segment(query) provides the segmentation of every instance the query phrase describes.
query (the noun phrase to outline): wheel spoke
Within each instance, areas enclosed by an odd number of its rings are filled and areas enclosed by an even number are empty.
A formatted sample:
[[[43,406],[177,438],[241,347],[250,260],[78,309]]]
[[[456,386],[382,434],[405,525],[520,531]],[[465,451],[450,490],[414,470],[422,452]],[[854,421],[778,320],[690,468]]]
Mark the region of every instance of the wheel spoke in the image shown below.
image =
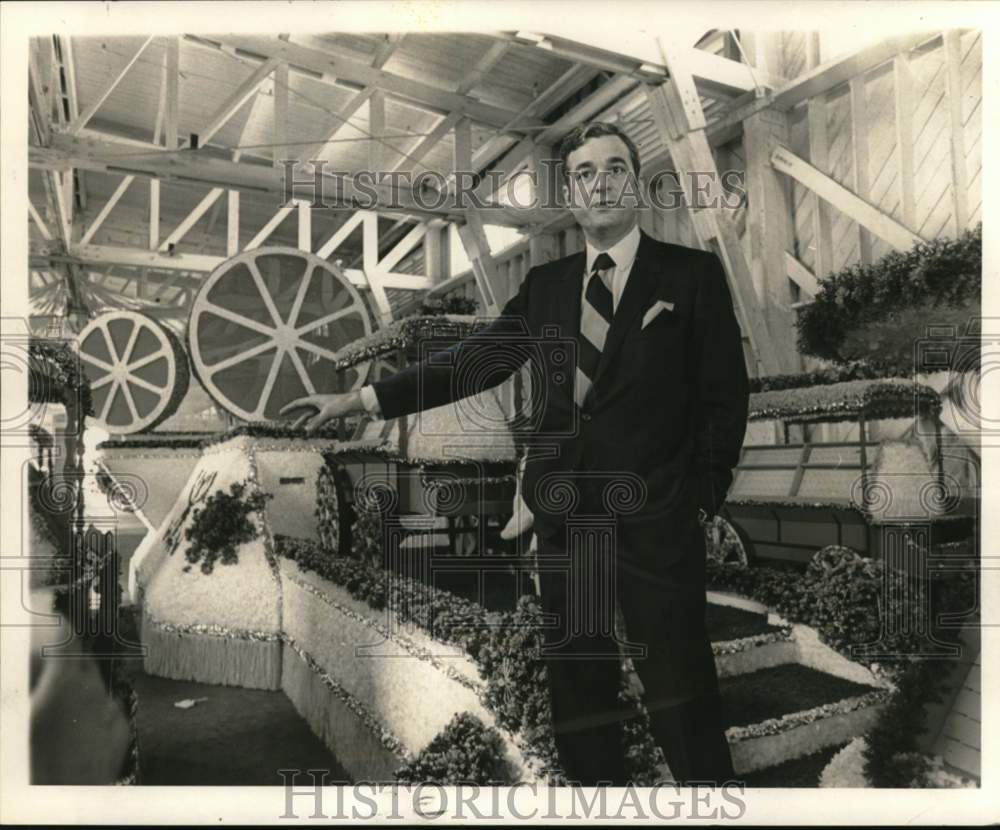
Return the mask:
[[[167,349],[161,349],[132,363],[128,364],[128,368],[129,372],[133,372],[167,355]]]
[[[301,309],[312,278],[315,267],[314,263],[309,263],[304,274],[291,308],[288,319],[288,325],[295,327],[297,322]]]
[[[99,420],[106,423],[111,406],[119,386],[119,380],[114,380],[112,387],[108,394],[99,417]]]
[[[300,340],[296,342],[296,347],[327,358],[332,361],[336,361],[337,358],[334,352],[305,340]]]
[[[113,361],[117,362],[120,358],[115,347],[109,332],[106,320],[100,322],[100,328],[104,337],[109,354]]]
[[[90,363],[107,372],[111,372],[114,368],[110,364],[93,356],[86,352],[81,350],[79,353],[82,359]]]
[[[296,349],[294,347],[288,351],[293,364],[306,391],[310,395],[315,394],[315,387]]]
[[[249,329],[268,336],[273,336],[275,332],[274,328],[211,302],[207,302],[204,313],[210,313]]]
[[[277,378],[278,373],[284,357],[284,350],[279,348],[276,353],[270,369],[256,409],[254,413],[257,416],[263,416],[271,393]]]
[[[257,266],[255,261],[251,260],[247,263],[252,275],[257,288],[271,317],[275,327],[283,325],[283,321],[280,314]]]
[[[130,375],[127,382],[135,385],[148,391],[156,393],[162,393],[166,387],[157,386],[146,380],[138,376]]]
[[[121,361],[128,364],[140,332],[140,325],[134,324],[125,348],[120,358]]]
[[[133,397],[127,381],[121,384],[121,388],[127,404],[133,419],[133,424],[140,422],[140,417]]]
[[[323,325],[325,325],[350,314],[356,314],[361,315],[360,308],[356,305],[351,305],[346,308],[336,311],[317,319],[297,328],[297,333],[300,335],[307,333]]]
[[[267,341],[246,351],[239,352],[219,362],[206,367],[209,373],[213,375],[218,372],[245,361],[249,360],[270,349],[278,347],[274,341]]]
[[[113,380],[113,375],[109,373],[105,375],[98,380],[91,383],[90,386],[91,390],[97,389],[109,383]]]

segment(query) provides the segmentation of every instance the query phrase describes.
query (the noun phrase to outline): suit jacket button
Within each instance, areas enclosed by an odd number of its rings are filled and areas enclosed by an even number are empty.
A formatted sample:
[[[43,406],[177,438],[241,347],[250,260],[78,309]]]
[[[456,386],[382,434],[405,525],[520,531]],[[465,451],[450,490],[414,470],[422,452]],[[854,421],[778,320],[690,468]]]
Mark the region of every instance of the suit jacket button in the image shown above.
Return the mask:
[[[581,417],[583,421],[588,422],[591,420],[591,414],[585,412],[581,414]]]

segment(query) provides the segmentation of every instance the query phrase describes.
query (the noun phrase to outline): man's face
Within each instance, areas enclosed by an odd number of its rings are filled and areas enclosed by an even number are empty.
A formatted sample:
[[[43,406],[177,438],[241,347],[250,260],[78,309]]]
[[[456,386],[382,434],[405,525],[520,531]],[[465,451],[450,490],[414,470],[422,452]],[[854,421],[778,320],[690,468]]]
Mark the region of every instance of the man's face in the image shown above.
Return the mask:
[[[562,190],[568,207],[581,228],[601,236],[624,235],[636,221],[638,209],[638,187],[628,148],[618,136],[604,135],[591,138],[569,154],[566,160],[567,182]]]

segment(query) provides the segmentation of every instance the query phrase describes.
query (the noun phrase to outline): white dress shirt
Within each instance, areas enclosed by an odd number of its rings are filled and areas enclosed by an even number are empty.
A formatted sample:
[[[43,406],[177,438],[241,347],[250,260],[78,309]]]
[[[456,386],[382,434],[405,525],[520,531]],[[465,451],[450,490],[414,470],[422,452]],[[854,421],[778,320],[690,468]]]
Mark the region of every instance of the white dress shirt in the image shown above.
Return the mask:
[[[616,264],[612,278],[611,290],[613,302],[613,309],[617,310],[636,256],[640,240],[640,230],[636,224],[629,233],[613,246],[605,251]],[[361,400],[368,414],[378,417],[381,411],[373,388],[370,384],[363,387],[360,391]],[[588,241],[586,245],[586,269],[583,282],[582,297],[585,296],[589,277],[594,262],[600,251]]]

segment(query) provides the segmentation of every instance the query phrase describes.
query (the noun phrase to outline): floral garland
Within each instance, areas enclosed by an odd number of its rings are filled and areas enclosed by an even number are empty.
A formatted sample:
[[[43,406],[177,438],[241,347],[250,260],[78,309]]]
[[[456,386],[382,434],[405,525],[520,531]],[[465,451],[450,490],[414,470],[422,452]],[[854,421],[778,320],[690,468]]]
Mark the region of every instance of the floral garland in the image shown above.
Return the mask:
[[[917,413],[936,417],[941,412],[941,401],[937,392],[930,387],[900,378],[888,378],[879,380],[857,380],[800,388],[780,389],[752,394],[750,398],[749,420],[776,419],[793,420],[797,422],[853,420],[863,414],[870,419],[905,417],[914,417]]]
[[[367,336],[354,341],[336,352],[333,359],[335,370],[345,369],[394,351],[412,348],[422,340],[429,338],[458,340],[472,333],[475,328],[476,318],[471,315],[447,315],[414,316],[401,319]]]
[[[274,642],[282,640],[282,635],[277,632],[255,631],[236,629],[231,629],[215,624],[179,624],[158,620],[147,613],[145,615],[148,624],[163,632],[172,634],[210,636],[226,639],[253,642]]]
[[[892,693],[888,690],[878,689],[864,694],[847,698],[831,703],[825,704],[806,710],[786,714],[776,718],[772,718],[750,725],[729,727],[726,731],[727,740],[734,743],[754,738],[780,734],[810,723],[869,707],[886,701]]]

